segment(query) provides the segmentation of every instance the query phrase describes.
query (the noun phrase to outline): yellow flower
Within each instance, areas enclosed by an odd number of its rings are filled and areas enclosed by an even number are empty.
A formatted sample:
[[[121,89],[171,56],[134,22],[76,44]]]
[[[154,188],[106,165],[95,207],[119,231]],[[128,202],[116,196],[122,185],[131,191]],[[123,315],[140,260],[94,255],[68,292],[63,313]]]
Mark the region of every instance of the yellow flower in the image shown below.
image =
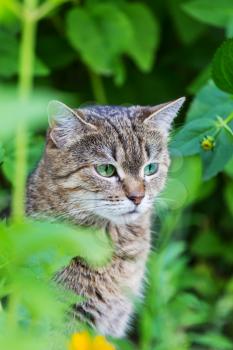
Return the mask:
[[[213,150],[215,146],[215,141],[213,137],[211,136],[205,136],[201,142],[201,146],[203,150],[204,149],[206,151]]]
[[[90,350],[92,345],[92,341],[88,333],[89,332],[83,331],[85,332],[77,333],[73,334],[71,340],[69,347],[69,350]]]
[[[108,342],[104,336],[97,336],[93,338],[91,337],[87,331],[83,331],[85,332],[77,333],[73,334],[69,345],[69,350],[115,350],[114,346]]]
[[[115,350],[115,347],[113,345],[106,341],[105,337],[101,336],[96,336],[93,340],[93,345],[92,350]]]

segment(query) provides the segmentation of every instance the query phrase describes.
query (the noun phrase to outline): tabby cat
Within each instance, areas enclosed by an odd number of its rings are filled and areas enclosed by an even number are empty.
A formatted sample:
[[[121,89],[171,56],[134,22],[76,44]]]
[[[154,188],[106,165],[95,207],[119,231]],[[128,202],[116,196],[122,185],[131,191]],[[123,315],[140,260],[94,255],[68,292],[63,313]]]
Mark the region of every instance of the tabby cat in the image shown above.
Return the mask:
[[[174,101],[151,107],[134,106],[130,107],[108,106],[92,106],[79,109],[72,109],[58,101],[50,102],[48,109],[50,127],[47,133],[47,141],[44,153],[38,166],[28,179],[27,196],[27,214],[34,217],[62,217],[74,224],[94,226],[105,230],[114,244],[114,252],[111,260],[106,267],[98,268],[91,267],[79,257],[74,258],[69,265],[57,274],[57,280],[76,293],[85,297],[83,303],[75,305],[75,312],[78,318],[87,322],[103,334],[121,338],[126,333],[133,310],[134,299],[142,295],[142,291],[146,262],[150,248],[150,218],[155,198],[165,185],[169,163],[167,144],[169,131],[173,120],[183,103],[184,97]]]

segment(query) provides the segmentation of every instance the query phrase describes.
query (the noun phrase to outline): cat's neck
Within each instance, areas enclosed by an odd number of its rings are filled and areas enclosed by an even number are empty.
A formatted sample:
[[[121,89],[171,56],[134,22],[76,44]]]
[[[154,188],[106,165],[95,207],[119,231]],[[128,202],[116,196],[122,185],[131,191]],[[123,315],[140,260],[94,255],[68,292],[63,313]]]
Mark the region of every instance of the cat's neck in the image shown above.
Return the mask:
[[[117,225],[110,222],[108,231],[114,245],[115,253],[118,257],[124,260],[127,259],[127,260],[131,259],[133,260],[141,258],[146,258],[150,249],[150,212],[143,215],[137,220],[129,224],[125,224]]]

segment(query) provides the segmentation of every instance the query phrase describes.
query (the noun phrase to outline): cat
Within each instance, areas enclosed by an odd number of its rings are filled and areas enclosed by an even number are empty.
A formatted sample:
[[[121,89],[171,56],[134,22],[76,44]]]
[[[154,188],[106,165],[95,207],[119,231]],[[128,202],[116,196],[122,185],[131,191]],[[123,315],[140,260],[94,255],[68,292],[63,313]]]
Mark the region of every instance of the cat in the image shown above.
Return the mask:
[[[174,101],[151,107],[134,106],[130,107],[108,106],[92,106],[79,109],[72,109],[58,101],[51,101],[48,107],[49,121],[45,151],[37,167],[28,179],[26,212],[32,217],[55,216],[64,218],[77,225],[88,225],[105,229],[114,244],[114,252],[110,262],[105,267],[99,268],[89,267],[85,261],[76,256],[56,277],[57,281],[76,293],[85,297],[84,301],[74,306],[74,311],[78,318],[87,322],[101,334],[116,337],[123,337],[126,333],[130,323],[135,298],[142,296],[146,262],[150,249],[150,220],[154,200],[165,184],[170,160],[167,145],[171,124],[184,102],[184,97]]]

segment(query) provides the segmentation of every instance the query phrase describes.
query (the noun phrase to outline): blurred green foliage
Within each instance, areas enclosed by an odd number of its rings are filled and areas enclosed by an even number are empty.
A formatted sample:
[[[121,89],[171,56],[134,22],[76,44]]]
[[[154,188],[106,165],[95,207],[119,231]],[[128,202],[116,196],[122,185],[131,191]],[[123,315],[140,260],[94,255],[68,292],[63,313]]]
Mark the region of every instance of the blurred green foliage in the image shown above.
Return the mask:
[[[145,288],[145,302],[138,304],[133,330],[127,339],[114,341],[117,348],[124,350],[136,349],[145,350],[233,350],[233,151],[233,0],[149,0],[145,1],[109,0],[0,0],[0,211],[12,203],[12,216],[9,224],[3,219],[0,225],[0,349],[57,349],[66,349],[69,336],[67,329],[67,312],[71,304],[78,301],[78,297],[66,292],[50,282],[54,272],[77,254],[93,265],[104,264],[111,255],[111,249],[104,233],[72,228],[63,224],[27,221],[23,216],[24,189],[27,173],[34,168],[42,153],[46,126],[46,105],[49,100],[55,98],[76,107],[90,102],[116,104],[158,104],[186,94],[192,98],[177,121],[170,143],[172,163],[166,189],[157,200],[155,208],[157,217],[152,228],[154,248],[148,266],[148,282]],[[203,147],[203,140],[213,140],[209,150]],[[81,329],[84,325],[76,324],[72,328]]]

